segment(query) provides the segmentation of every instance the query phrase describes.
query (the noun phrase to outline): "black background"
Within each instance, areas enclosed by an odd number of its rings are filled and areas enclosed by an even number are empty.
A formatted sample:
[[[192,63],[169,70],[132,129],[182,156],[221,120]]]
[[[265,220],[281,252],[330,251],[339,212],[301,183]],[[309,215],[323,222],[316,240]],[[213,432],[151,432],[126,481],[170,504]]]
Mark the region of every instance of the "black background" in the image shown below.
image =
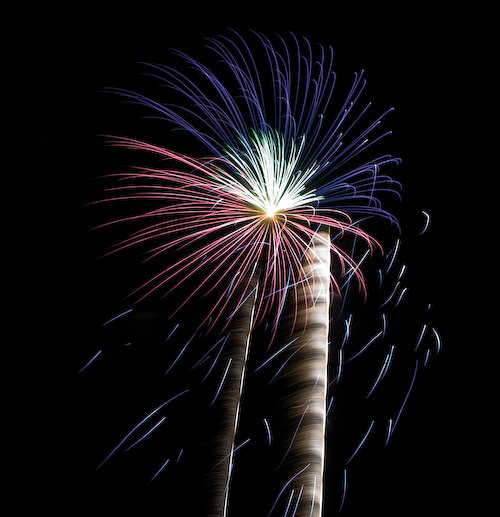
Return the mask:
[[[479,266],[470,254],[473,228],[466,213],[456,216],[464,195],[475,196],[460,180],[464,173],[463,121],[467,110],[467,81],[474,58],[470,44],[476,29],[473,16],[431,3],[342,7],[335,2],[286,5],[168,5],[147,7],[137,4],[96,7],[45,7],[20,18],[18,37],[24,39],[22,89],[30,114],[25,127],[35,145],[36,161],[30,172],[35,211],[28,224],[30,238],[22,270],[34,279],[21,305],[22,321],[18,335],[23,352],[17,389],[24,418],[21,452],[28,451],[14,475],[26,497],[19,497],[16,504],[63,515],[75,515],[80,508],[89,513],[125,514],[133,508],[138,515],[182,515],[182,504],[162,499],[161,488],[145,488],[143,473],[130,474],[134,468],[118,466],[104,474],[95,472],[95,466],[134,422],[127,409],[135,415],[155,406],[139,396],[143,364],[128,388],[111,362],[102,367],[101,374],[84,381],[76,373],[97,348],[102,335],[95,330],[103,321],[117,313],[134,271],[116,262],[95,262],[107,243],[89,230],[95,221],[83,204],[92,201],[97,186],[93,178],[116,168],[111,155],[104,149],[99,135],[109,133],[138,136],[154,130],[133,111],[102,92],[105,87],[132,87],[141,83],[139,61],[167,61],[167,46],[198,53],[203,37],[218,35],[229,27],[243,31],[249,28],[269,33],[292,32],[334,47],[339,68],[349,74],[362,68],[367,71],[369,94],[383,108],[394,105],[392,150],[404,160],[398,178],[404,182],[405,203],[433,214],[425,249],[416,249],[413,259],[422,275],[416,279],[432,300],[444,346],[442,354],[426,369],[389,449],[357,469],[342,515],[448,515],[465,508],[478,509],[484,499],[481,467],[474,438],[479,412],[472,340],[478,341],[470,302],[476,295],[471,270]],[[134,327],[148,336],[148,323],[156,322],[154,311]],[[117,392],[105,384],[106,367]],[[196,489],[184,489],[182,497],[196,497]],[[111,430],[100,423],[119,420]],[[162,462],[152,456],[150,465]]]

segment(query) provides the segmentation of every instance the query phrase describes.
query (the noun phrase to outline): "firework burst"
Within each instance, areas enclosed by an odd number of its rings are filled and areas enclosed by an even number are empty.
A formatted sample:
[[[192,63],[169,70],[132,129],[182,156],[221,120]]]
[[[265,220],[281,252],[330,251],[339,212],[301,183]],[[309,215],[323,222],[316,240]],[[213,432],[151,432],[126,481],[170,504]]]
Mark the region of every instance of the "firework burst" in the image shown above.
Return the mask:
[[[330,248],[338,265],[339,276],[351,270],[362,291],[366,292],[362,271],[352,256],[342,245],[342,238],[349,234],[366,243],[370,251],[380,247],[379,243],[362,229],[363,221],[375,215],[397,222],[381,206],[376,194],[382,191],[397,191],[399,184],[380,172],[381,167],[399,161],[388,155],[378,156],[364,163],[351,165],[357,156],[390,132],[381,133],[376,130],[387,113],[370,118],[371,103],[359,104],[365,81],[362,73],[356,74],[351,87],[337,112],[332,114],[331,102],[336,84],[332,50],[319,46],[316,54],[307,40],[301,43],[294,37],[290,48],[280,39],[281,48],[275,47],[262,35],[257,36],[268,72],[270,86],[263,85],[266,72],[259,69],[256,59],[245,42],[236,35],[232,38],[210,39],[208,44],[225,66],[225,81],[204,65],[184,54],[177,53],[191,68],[194,78],[164,65],[149,65],[156,77],[182,97],[183,105],[160,104],[137,93],[114,89],[126,98],[154,110],[156,114],[188,132],[206,146],[212,154],[209,158],[197,159],[154,145],[127,138],[113,138],[113,144],[156,153],[173,164],[173,168],[145,169],[119,175],[126,185],[116,187],[119,194],[112,199],[153,201],[156,207],[140,215],[120,220],[154,221],[118,245],[115,250],[141,243],[152,242],[150,257],[182,248],[185,255],[157,274],[134,292],[140,299],[156,291],[164,295],[180,287],[191,275],[203,271],[204,279],[187,298],[220,288],[222,294],[207,318],[214,322],[231,307],[237,307],[248,293],[234,288],[249,280],[248,275],[258,263],[264,273],[255,322],[262,322],[272,308],[281,307],[287,285],[296,289],[310,289],[308,277],[303,272],[302,259],[321,225],[331,228]],[[332,294],[340,291],[338,275],[331,274]]]
[[[337,100],[337,78],[333,68],[333,50],[291,37],[289,43],[278,37],[275,45],[264,35],[254,34],[255,50],[235,32],[231,36],[208,40],[208,45],[222,68],[217,72],[182,52],[174,52],[184,63],[186,73],[166,65],[147,65],[152,76],[166,86],[177,103],[161,103],[138,93],[120,89],[112,90],[186,132],[204,146],[208,156],[196,158],[132,138],[108,137],[111,144],[156,155],[162,161],[159,167],[142,167],[116,175],[117,181],[105,201],[150,202],[150,209],[103,224],[139,223],[141,228],[112,248],[111,253],[139,245],[148,247],[148,260],[160,258],[167,264],[132,293],[137,302],[154,294],[184,293],[172,315],[200,297],[213,293],[216,299],[198,327],[221,332],[234,330],[234,324],[246,329],[238,352],[230,338],[226,348],[234,351],[224,359],[225,369],[213,403],[230,384],[236,395],[228,412],[228,440],[217,452],[216,465],[225,469],[216,488],[219,502],[213,513],[227,515],[228,495],[250,338],[255,326],[267,322],[273,330],[270,342],[275,339],[279,321],[287,304],[290,336],[301,329],[290,349],[297,358],[283,376],[290,378],[301,413],[282,462],[290,475],[301,495],[296,504],[296,515],[321,515],[326,420],[329,308],[332,297],[343,292],[353,277],[364,296],[367,290],[360,263],[382,245],[363,228],[375,216],[397,226],[397,220],[381,207],[380,194],[397,192],[400,186],[381,170],[400,161],[387,154],[376,155],[374,145],[391,132],[380,130],[382,120],[391,110],[373,116],[371,103],[361,101],[366,82],[363,72],[356,74],[347,93]],[[243,325],[238,310],[245,305],[249,321]],[[365,250],[361,260],[354,257],[359,245]]]

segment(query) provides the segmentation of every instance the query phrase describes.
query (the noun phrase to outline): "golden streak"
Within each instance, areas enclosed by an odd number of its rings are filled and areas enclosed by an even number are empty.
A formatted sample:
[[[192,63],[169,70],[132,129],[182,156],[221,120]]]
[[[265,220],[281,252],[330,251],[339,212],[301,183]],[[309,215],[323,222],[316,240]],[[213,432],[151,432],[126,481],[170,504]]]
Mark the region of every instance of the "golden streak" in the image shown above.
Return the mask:
[[[290,489],[298,489],[303,485],[303,491],[296,517],[321,517],[323,504],[323,483],[324,477],[327,398],[328,338],[330,299],[330,237],[328,228],[323,227],[317,234],[304,259],[304,275],[308,280],[297,303],[301,310],[294,335],[299,338],[293,344],[296,353],[283,375],[283,381],[290,396],[284,400],[285,417],[289,422],[286,443],[289,444],[282,462],[284,473],[287,477],[303,468],[305,464],[310,464],[294,481]]]
[[[242,396],[244,388],[249,350],[258,294],[258,273],[250,279],[249,289],[255,292],[244,302],[233,317],[230,327],[230,336],[227,341],[220,360],[222,364],[231,360],[223,388],[214,404],[214,409],[220,416],[208,455],[212,467],[207,474],[205,481],[208,492],[208,504],[205,517],[224,517],[228,514],[230,486],[234,462],[235,444],[240,418]]]

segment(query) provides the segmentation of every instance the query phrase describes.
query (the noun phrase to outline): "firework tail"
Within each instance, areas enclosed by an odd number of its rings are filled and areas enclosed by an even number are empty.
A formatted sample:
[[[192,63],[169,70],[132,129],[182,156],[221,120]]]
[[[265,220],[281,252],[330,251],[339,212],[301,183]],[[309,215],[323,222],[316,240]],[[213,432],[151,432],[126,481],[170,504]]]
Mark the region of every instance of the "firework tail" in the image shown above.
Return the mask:
[[[281,377],[281,386],[289,396],[284,401],[284,419],[287,423],[284,433],[286,437],[282,441],[284,450],[280,468],[284,480],[301,471],[288,489],[299,489],[304,486],[296,517],[320,517],[322,513],[325,448],[326,413],[329,311],[330,303],[330,235],[328,227],[322,227],[313,239],[312,244],[304,258],[304,273],[307,280],[306,288],[298,291],[298,320],[292,335],[297,338],[293,344],[292,359]]]
[[[259,288],[258,275],[254,274],[247,286],[251,295],[246,298],[232,318],[229,329],[230,335],[225,346],[220,364],[224,365],[224,373],[218,388],[219,392],[213,402],[214,410],[220,414],[212,442],[207,452],[211,469],[207,474],[208,500],[207,517],[224,517],[228,514],[229,496],[231,479],[234,463],[234,454],[240,415],[241,403],[244,386],[257,297]]]

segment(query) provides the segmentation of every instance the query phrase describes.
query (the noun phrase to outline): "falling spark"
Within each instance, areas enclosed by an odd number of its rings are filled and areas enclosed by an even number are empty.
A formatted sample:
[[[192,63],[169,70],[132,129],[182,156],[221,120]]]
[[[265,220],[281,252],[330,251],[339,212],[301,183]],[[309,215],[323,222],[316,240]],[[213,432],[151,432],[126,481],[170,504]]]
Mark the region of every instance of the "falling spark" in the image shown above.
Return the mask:
[[[125,448],[125,452],[126,452],[141,442],[148,436],[166,420],[166,417],[164,416],[148,431],[136,441],[126,449]]]
[[[304,489],[304,485],[301,485],[300,489],[294,509],[293,513],[291,516],[291,517],[295,517],[295,516],[297,512],[302,495]]]
[[[167,375],[172,369],[179,360],[195,336],[198,331],[199,330],[197,330],[186,343],[168,369],[165,371],[164,375]]]
[[[91,358],[77,373],[79,374],[85,370],[89,365],[93,363],[93,362],[102,352],[102,350],[100,348]]]
[[[237,271],[232,280],[229,286],[229,288],[227,292],[226,297],[229,297],[235,281],[236,281],[237,276],[242,272],[238,271]]]
[[[408,290],[408,289],[406,286],[401,292],[394,306],[397,307],[399,306],[400,302],[401,302],[403,297]]]
[[[386,332],[387,328],[387,318],[385,313],[383,313],[381,317],[382,317],[382,338],[385,337]]]
[[[309,517],[312,517],[316,500],[316,483],[317,479],[315,475],[314,479],[313,490],[313,497],[311,503],[311,511],[310,509]]]
[[[330,402],[329,402],[326,414],[328,416],[329,413],[331,408],[334,401],[334,397],[333,396],[330,398]]]
[[[345,465],[348,465],[358,452],[366,441],[372,430],[376,420],[372,420],[367,431],[366,432],[361,441],[347,461]]]
[[[387,433],[385,442],[385,446],[387,446],[392,435],[393,429],[393,419],[391,418],[389,418],[388,423]]]
[[[349,358],[346,362],[346,363],[351,361],[362,354],[365,350],[377,340],[381,337],[383,336],[383,330],[381,330],[375,334],[355,355]]]
[[[389,272],[393,265],[396,257],[398,253],[400,244],[400,239],[397,239],[395,246],[391,252],[389,256],[390,257],[390,261],[385,271],[387,273]]]
[[[270,447],[272,443],[272,438],[270,426],[268,420],[265,418],[263,418],[263,421],[266,428],[266,430],[268,441],[268,447]]]
[[[273,376],[268,383],[268,385],[272,383],[280,374],[285,368],[289,362],[293,359],[294,356],[302,350],[302,348],[306,347],[308,343],[309,343],[311,339],[310,339],[300,347],[293,352],[283,363]]]
[[[163,470],[168,464],[170,460],[168,459],[167,459],[156,472],[150,480],[149,483],[151,483]]]
[[[379,269],[377,270],[378,278],[378,287],[381,288],[383,281],[383,273],[381,269]]]
[[[279,467],[282,465],[289,453],[291,448],[292,448],[294,442],[303,420],[310,406],[308,404],[301,416],[297,425],[289,446],[285,453],[285,454],[280,463],[278,466]],[[314,494],[314,489],[313,492]]]
[[[421,343],[425,333],[427,329],[427,324],[424,324],[422,327],[418,340],[415,346],[414,351],[417,351]]]
[[[342,495],[340,504],[338,512],[340,513],[344,505],[345,501],[346,494],[347,488],[347,469],[343,469],[342,484]]]
[[[205,354],[191,367],[191,371],[197,368],[207,360],[210,358],[210,355],[213,350],[223,341],[227,340],[229,336],[229,334],[225,336],[222,336]]]
[[[179,327],[179,323],[177,323],[167,337],[165,341],[168,341],[172,336],[178,328]]]
[[[353,275],[354,275],[361,265],[370,254],[370,250],[366,250],[366,251],[359,261],[357,262],[356,266],[352,268],[348,271],[349,275],[347,279],[345,280],[343,286],[341,287],[345,287],[350,281]]]
[[[295,492],[292,488],[288,501],[287,505],[285,509],[284,516],[282,517],[287,517],[289,508],[290,508],[293,499],[294,493]]]
[[[270,362],[282,352],[295,342],[298,338],[299,337],[297,337],[292,340],[282,347],[265,361],[251,373],[255,373],[260,370],[267,364]]]
[[[336,380],[337,384],[340,380],[342,371],[343,363],[343,351],[341,348],[338,353],[339,355],[338,366]]]
[[[391,361],[395,348],[394,344],[393,346],[392,344],[390,351],[386,356],[384,360],[384,362],[380,371],[372,387],[366,397],[368,398],[373,392],[382,379],[383,379],[387,372],[391,363]]]
[[[438,354],[441,350],[441,338],[437,331],[434,327],[430,328],[434,335],[436,340],[437,352]]]
[[[226,367],[221,380],[219,384],[218,388],[212,401],[211,406],[213,405],[218,397],[226,379],[232,360],[232,358],[229,358],[228,363]]]
[[[424,366],[426,366],[428,362],[430,355],[431,350],[427,348],[424,360]]]
[[[398,280],[395,285],[393,290],[386,300],[380,305],[380,309],[381,308],[385,306],[391,301],[400,285],[400,283]]]
[[[209,369],[201,381],[202,384],[205,380],[206,380],[213,370],[221,355],[224,349],[224,347],[230,335],[230,332],[223,340],[223,341]],[[214,346],[211,350],[220,343],[221,339]]]
[[[245,445],[251,441],[251,438],[247,438],[246,440],[236,447],[226,456],[217,463],[213,468],[215,468],[225,461],[227,459]]]
[[[124,316],[132,312],[132,309],[129,309],[113,317],[102,324],[102,326],[106,326],[111,323]]]
[[[425,219],[425,223],[423,228],[419,234],[419,236],[424,234],[427,230],[429,226],[430,222],[430,214],[423,210],[421,210],[421,213],[424,215]]]

